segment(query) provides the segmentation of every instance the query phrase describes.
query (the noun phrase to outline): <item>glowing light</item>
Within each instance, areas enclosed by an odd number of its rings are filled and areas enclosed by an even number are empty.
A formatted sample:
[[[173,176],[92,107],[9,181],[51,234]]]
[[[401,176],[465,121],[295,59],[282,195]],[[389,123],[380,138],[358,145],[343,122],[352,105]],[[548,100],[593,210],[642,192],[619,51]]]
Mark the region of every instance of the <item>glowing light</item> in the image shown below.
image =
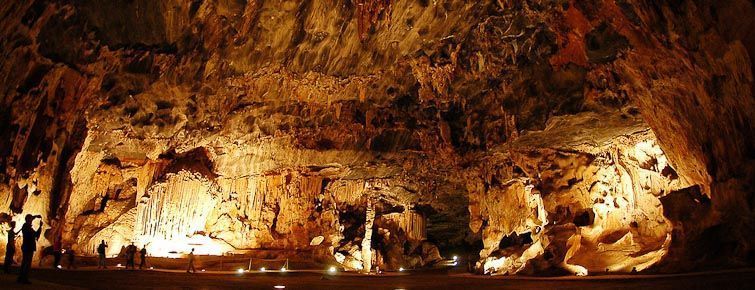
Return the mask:
[[[287,287],[283,285],[277,285],[273,287],[276,289],[284,289]]]
[[[281,267],[280,271],[282,272],[286,272],[287,271],[286,267]]]
[[[404,270],[403,266],[402,268],[401,266],[399,269],[399,272],[403,272]]]
[[[205,269],[202,269],[201,272],[205,272]]]
[[[331,274],[335,274],[337,270],[336,267],[331,266],[328,271]]]
[[[453,260],[456,261],[458,260],[458,256],[453,256]]]
[[[150,267],[150,270],[153,270],[154,268],[155,267]]]
[[[59,269],[62,269],[62,266],[60,265],[55,266]]]
[[[120,263],[115,266],[117,267],[122,267],[122,265]]]
[[[262,272],[266,272],[266,268],[265,267],[261,267],[259,270]]]
[[[244,273],[244,269],[240,268],[236,270],[238,271],[236,272],[240,273]]]
[[[232,249],[227,244],[214,240],[210,237],[198,235],[191,236],[193,237],[174,238],[169,240],[167,239],[160,239],[146,236],[142,237],[140,241],[143,243],[148,243],[147,249],[151,256],[159,257],[178,258],[183,258],[185,253],[189,253],[193,247],[195,249],[194,254],[197,255],[209,255],[218,256]]]
[[[363,268],[363,266],[361,262],[356,260],[352,260],[351,264],[352,268],[358,270],[362,270]]]

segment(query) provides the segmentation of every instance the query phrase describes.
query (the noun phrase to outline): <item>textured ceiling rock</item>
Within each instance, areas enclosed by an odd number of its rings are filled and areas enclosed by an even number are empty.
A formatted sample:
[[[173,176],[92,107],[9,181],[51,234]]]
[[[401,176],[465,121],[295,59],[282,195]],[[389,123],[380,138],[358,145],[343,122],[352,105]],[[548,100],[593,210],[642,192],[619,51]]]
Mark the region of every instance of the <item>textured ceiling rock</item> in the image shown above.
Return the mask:
[[[339,262],[349,269],[417,267],[433,264],[448,251],[462,249],[481,253],[477,270],[489,273],[625,272],[648,269],[671,271],[745,264],[752,258],[753,190],[755,183],[755,105],[751,56],[755,50],[752,24],[753,2],[692,0],[664,2],[632,0],[550,1],[421,1],[399,0],[319,1],[36,1],[14,1],[0,8],[0,94],[0,221],[21,220],[26,213],[42,214],[47,222],[42,247],[57,241],[88,255],[100,239],[111,240],[111,255],[129,241],[147,245],[155,255],[169,256],[195,244],[205,254],[268,248],[312,251],[320,262]]]

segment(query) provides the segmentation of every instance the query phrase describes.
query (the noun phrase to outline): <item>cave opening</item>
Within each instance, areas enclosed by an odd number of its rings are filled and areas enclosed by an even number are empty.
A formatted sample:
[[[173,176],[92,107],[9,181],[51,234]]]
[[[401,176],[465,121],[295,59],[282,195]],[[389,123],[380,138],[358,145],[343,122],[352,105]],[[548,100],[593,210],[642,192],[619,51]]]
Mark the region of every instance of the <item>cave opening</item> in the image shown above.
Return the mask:
[[[527,245],[533,242],[530,232],[520,234],[516,233],[512,233],[503,237],[499,243],[498,248],[501,249],[505,249],[511,247],[519,247]]]

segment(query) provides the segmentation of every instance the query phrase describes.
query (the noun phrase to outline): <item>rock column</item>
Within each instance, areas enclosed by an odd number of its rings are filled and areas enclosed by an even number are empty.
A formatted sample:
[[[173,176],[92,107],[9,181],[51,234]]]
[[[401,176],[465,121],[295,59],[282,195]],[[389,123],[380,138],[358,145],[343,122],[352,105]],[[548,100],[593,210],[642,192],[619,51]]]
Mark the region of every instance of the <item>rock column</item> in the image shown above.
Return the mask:
[[[368,273],[371,271],[372,261],[371,240],[373,227],[375,216],[375,211],[373,207],[372,200],[368,198],[367,203],[366,213],[365,228],[365,236],[362,242],[361,246],[361,250],[363,262],[363,272]]]

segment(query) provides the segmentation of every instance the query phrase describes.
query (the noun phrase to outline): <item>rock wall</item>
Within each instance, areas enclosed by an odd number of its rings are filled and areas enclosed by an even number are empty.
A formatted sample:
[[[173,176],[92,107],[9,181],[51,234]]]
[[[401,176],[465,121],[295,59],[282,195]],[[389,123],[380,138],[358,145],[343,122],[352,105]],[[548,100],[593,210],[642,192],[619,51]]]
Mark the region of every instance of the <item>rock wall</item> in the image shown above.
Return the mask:
[[[0,7],[0,103],[0,222],[21,221],[25,214],[41,214],[45,223],[40,249],[57,242],[88,255],[101,239],[111,241],[110,255],[129,242],[146,245],[154,255],[173,256],[194,247],[207,254],[264,249],[310,251],[321,261],[356,270],[430,266],[455,251],[480,253],[477,269],[484,273],[576,273],[686,270],[744,265],[752,262],[753,189],[755,185],[753,67],[754,39],[751,30],[752,1],[687,0],[666,2],[635,0],[420,1],[408,0],[350,1],[72,1],[13,1]],[[366,226],[369,211],[372,231]]]
[[[660,198],[682,186],[651,132],[630,121],[621,120],[622,125],[586,124],[595,120],[588,115],[553,121],[544,131],[530,134],[513,142],[514,149],[509,148],[486,158],[489,165],[473,172],[483,172],[470,187],[471,229],[476,232],[482,232],[484,247],[478,269],[485,273],[534,273],[560,268],[581,276],[593,272],[627,272],[644,270],[661,260],[669,250],[673,225],[664,215]],[[603,139],[574,140],[568,147],[556,146],[548,130],[589,130],[592,138],[602,135]],[[624,135],[612,135],[623,131]]]

